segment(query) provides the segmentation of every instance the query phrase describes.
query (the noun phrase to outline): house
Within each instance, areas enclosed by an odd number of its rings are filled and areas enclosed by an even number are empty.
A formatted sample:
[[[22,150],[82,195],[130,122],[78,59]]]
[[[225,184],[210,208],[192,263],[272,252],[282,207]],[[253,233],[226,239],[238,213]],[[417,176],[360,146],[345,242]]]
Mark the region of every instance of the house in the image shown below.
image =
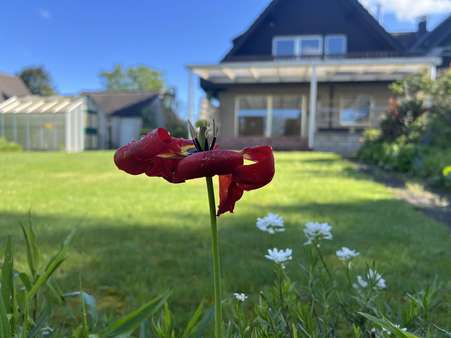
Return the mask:
[[[93,103],[95,111],[98,113],[98,121],[99,125],[98,130],[99,147],[103,149],[120,147],[134,139],[138,139],[146,130],[165,125],[165,117],[164,108],[172,109],[174,99],[174,95],[169,92],[159,93],[161,92],[83,92],[81,95],[87,98]]]
[[[309,149],[338,152],[347,155],[354,154],[359,146],[362,132],[367,128],[377,126],[390,98],[389,84],[413,73],[426,72],[435,78],[437,69],[444,66],[451,44],[451,19],[428,33],[425,20],[420,21],[418,32],[389,34],[357,0],[273,0],[263,12],[247,30],[233,40],[233,46],[218,64],[200,64],[187,66],[190,72],[200,78],[200,84],[207,96],[218,103],[214,117],[220,126],[221,134],[221,144],[226,147],[238,148],[246,145],[269,144],[278,149],[292,150]]]
[[[31,94],[29,90],[23,82],[21,78],[14,76],[0,73],[0,102],[4,101],[14,96],[25,96]]]
[[[0,103],[0,136],[21,145],[25,150],[50,150],[54,151],[63,150],[69,152],[76,152],[88,149],[96,149],[98,145],[96,136],[91,131],[96,129],[95,114],[90,103],[81,97],[57,96],[48,96],[48,97],[29,95],[20,97],[14,96]]]

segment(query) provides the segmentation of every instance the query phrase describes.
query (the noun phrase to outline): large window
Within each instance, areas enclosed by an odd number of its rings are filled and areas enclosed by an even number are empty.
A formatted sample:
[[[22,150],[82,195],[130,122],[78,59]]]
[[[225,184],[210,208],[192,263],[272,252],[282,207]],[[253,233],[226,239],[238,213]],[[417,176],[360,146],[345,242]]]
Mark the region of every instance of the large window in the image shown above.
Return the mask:
[[[257,136],[261,137],[266,136],[278,137],[285,136],[300,136],[302,109],[302,98],[297,96],[246,96],[244,97],[239,97],[236,102],[237,106],[237,110],[238,136]]]
[[[346,54],[347,50],[347,43],[346,36],[342,35],[327,35],[325,38],[325,54],[328,55],[342,55]]]
[[[267,97],[263,96],[249,96],[245,97],[238,98],[238,130],[239,136],[261,136],[265,135],[267,116],[268,108],[267,101]]]
[[[274,96],[272,100],[272,115],[271,136],[299,136],[300,132],[302,109],[302,98],[294,96]]]
[[[369,124],[370,119],[370,115],[372,104],[372,98],[368,95],[360,95],[354,98],[342,98],[340,104],[340,124],[346,126],[364,126]]]

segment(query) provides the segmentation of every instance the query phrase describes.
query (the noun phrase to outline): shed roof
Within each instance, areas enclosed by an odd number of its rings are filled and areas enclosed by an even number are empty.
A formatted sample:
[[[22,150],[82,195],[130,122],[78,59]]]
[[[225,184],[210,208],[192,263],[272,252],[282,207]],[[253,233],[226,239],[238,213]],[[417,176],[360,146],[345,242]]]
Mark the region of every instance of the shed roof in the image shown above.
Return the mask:
[[[51,96],[47,97],[39,96],[30,95],[22,97],[13,97],[1,103],[0,104],[0,113],[15,113],[38,114],[61,113],[69,112],[83,104],[84,99],[80,97],[60,96]]]
[[[97,107],[105,113],[109,115],[122,116],[133,116],[141,113],[138,108],[143,104],[147,104],[150,103],[159,96],[159,92],[82,92],[81,95],[86,96],[93,100]]]

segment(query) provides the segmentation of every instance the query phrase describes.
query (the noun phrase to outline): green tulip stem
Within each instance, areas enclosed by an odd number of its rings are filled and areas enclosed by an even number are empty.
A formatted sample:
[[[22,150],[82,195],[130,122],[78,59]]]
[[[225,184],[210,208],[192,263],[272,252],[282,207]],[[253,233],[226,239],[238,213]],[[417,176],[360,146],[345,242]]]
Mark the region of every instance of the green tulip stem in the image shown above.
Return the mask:
[[[212,236],[212,244],[211,248],[212,252],[213,282],[214,296],[214,328],[215,338],[223,338],[222,306],[221,301],[221,267],[219,249],[219,240],[217,224],[216,210],[214,190],[212,177],[206,177],[207,188],[209,201],[210,217]]]

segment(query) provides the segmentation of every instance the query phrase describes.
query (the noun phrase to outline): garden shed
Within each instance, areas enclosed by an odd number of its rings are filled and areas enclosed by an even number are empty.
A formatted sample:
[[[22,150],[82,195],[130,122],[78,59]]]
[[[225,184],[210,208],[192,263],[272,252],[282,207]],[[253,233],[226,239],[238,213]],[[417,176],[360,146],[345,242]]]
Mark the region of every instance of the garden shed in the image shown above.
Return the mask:
[[[0,103],[0,136],[10,141],[18,143],[26,150],[46,150],[74,152],[83,151],[87,143],[92,143],[85,131],[91,128],[85,125],[90,122],[86,99],[79,97],[57,96],[43,97],[30,95],[22,97],[13,97],[4,102]]]

